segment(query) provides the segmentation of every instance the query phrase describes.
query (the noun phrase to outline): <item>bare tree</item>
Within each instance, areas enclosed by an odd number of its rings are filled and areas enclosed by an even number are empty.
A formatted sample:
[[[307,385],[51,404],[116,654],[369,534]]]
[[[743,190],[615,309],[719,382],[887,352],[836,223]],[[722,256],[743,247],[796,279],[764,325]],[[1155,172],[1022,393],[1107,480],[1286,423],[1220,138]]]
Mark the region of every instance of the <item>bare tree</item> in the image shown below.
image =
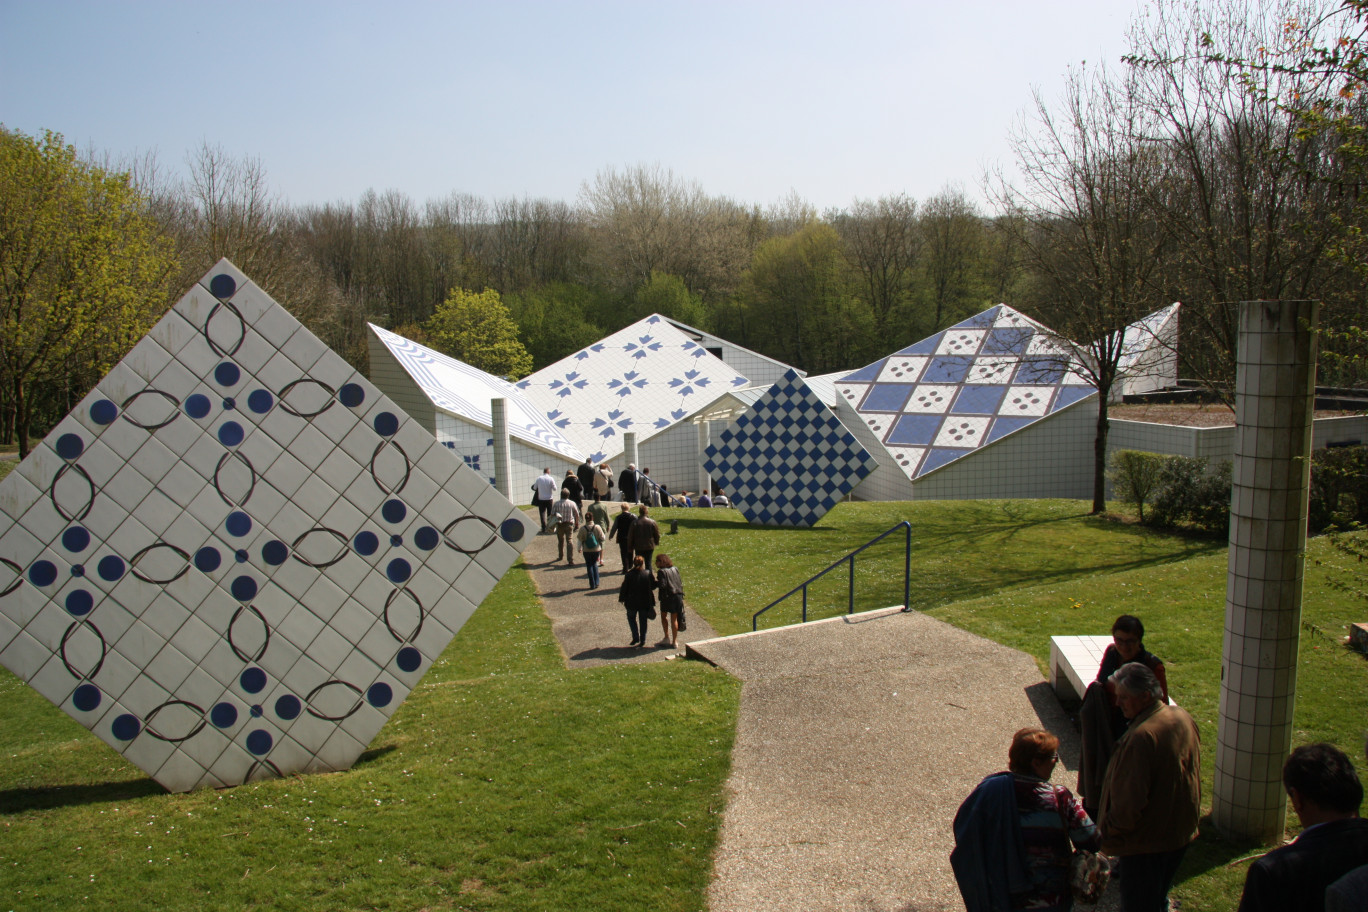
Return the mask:
[[[828,219],[842,237],[847,260],[860,286],[862,295],[873,312],[876,332],[886,341],[905,334],[895,326],[909,308],[922,240],[917,220],[918,210],[916,200],[902,193],[874,200],[856,199],[847,210],[830,213]]]

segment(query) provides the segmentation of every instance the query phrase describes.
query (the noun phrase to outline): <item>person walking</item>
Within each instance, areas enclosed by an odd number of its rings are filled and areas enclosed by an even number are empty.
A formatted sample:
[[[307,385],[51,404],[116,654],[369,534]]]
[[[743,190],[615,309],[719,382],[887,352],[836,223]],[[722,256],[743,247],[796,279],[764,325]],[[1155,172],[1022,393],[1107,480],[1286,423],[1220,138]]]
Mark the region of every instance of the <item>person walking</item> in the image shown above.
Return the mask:
[[[612,471],[607,462],[600,464],[594,475],[594,489],[595,499],[601,501],[610,501],[614,484]]]
[[[643,504],[638,507],[638,515],[631,529],[631,540],[634,553],[645,561],[649,568],[652,555],[660,540],[660,532],[658,524],[649,515],[649,507]]]
[[[649,621],[655,617],[655,599],[654,590],[657,585],[655,578],[646,567],[644,560],[638,556],[633,558],[632,568],[625,574],[619,593],[619,601],[625,606],[632,638],[631,647],[645,647]]]
[[[1163,703],[1160,681],[1145,663],[1125,663],[1109,678],[1129,725],[1117,746],[1105,773],[1100,799],[1101,852],[1118,858],[1122,912],[1168,912],[1168,892],[1188,846],[1197,836],[1201,804],[1200,734],[1190,715],[1182,708]]]
[[[575,470],[576,478],[580,483],[584,497],[592,498],[595,490],[595,481],[596,471],[590,457],[586,457],[584,461]]]
[[[663,631],[663,639],[662,644],[677,648],[678,630],[684,607],[684,592],[679,571],[667,554],[662,553],[655,556],[656,576],[659,592],[660,615]]]
[[[568,489],[562,488],[560,493],[562,498],[553,505],[553,511],[557,519],[556,529],[558,550],[557,561],[564,557],[569,565],[574,565],[574,544],[573,535],[580,525],[580,511],[570,496]]]
[[[577,536],[580,550],[583,555],[588,575],[589,589],[598,589],[600,584],[599,567],[601,560],[601,553],[606,536],[605,528],[597,523],[592,513],[586,519]]]
[[[1068,911],[1074,903],[1069,878],[1073,848],[1096,851],[1099,839],[1096,826],[1066,787],[1048,783],[1059,761],[1057,736],[1038,728],[1024,728],[1016,732],[1009,748],[1009,771],[986,777],[961,805],[953,824],[956,845],[951,855],[951,863],[967,912],[991,912],[1024,909]]]
[[[534,503],[538,508],[542,534],[548,532],[548,521],[553,517],[552,508],[556,494],[556,479],[551,475],[549,467],[543,469],[543,474],[533,482]]]
[[[585,508],[586,519],[591,516],[603,531],[600,537],[601,542],[606,540],[610,523],[609,515],[606,506],[597,497]],[[603,566],[602,548],[597,559],[598,566]]]
[[[617,541],[623,564],[623,573],[625,574],[631,569],[632,559],[634,555],[631,532],[635,519],[627,503],[623,503],[619,514],[614,520],[608,537]]]
[[[634,464],[629,463],[626,469],[620,474],[618,482],[620,495],[624,503],[631,504],[637,502],[637,472]]]
[[[582,515],[583,505],[584,488],[572,469],[567,471],[561,483],[562,488],[566,490],[570,499],[574,501]]]

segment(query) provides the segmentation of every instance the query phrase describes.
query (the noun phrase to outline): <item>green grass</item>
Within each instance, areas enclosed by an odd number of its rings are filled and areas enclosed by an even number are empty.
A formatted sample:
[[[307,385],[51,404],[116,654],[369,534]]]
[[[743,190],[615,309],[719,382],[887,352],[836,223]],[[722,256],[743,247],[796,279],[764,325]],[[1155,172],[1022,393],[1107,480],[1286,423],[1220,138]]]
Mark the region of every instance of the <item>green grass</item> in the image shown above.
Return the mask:
[[[169,795],[10,675],[0,681],[0,722],[5,760],[0,780],[4,835],[0,850],[0,906],[7,909],[469,909],[473,910],[702,909],[723,801],[739,688],[730,676],[697,662],[566,670],[525,571],[511,570],[351,771],[258,783],[229,790]]]
[[[0,809],[6,836],[0,843],[0,907],[378,909],[703,909],[735,721],[739,685],[717,669],[686,662],[567,671],[524,570],[509,573],[351,771],[186,795],[169,795],[7,673],[0,672]],[[679,561],[691,607],[725,634],[748,630],[753,611],[903,518],[913,523],[912,605],[934,616],[1033,655],[1044,673],[1050,634],[1105,632],[1117,613],[1135,613],[1147,622],[1147,644],[1166,661],[1175,698],[1197,718],[1203,735],[1206,796],[1212,788],[1227,552],[1222,542],[1153,532],[1127,522],[1089,516],[1077,502],[841,504],[813,530],[751,529],[735,511],[659,510],[662,526],[677,518],[680,533],[663,537],[661,548]],[[1313,539],[1309,549],[1294,742],[1329,740],[1358,757],[1368,708],[1368,663],[1336,641],[1345,624],[1368,617],[1368,607],[1326,584],[1328,543]],[[1192,909],[1233,910],[1252,849],[1223,842],[1208,823],[1185,863],[1176,893]],[[888,539],[857,561],[857,610],[902,602],[902,538]],[[844,568],[813,588],[810,617],[844,612],[848,577]],[[766,614],[762,626],[793,623],[801,611],[796,600]]]

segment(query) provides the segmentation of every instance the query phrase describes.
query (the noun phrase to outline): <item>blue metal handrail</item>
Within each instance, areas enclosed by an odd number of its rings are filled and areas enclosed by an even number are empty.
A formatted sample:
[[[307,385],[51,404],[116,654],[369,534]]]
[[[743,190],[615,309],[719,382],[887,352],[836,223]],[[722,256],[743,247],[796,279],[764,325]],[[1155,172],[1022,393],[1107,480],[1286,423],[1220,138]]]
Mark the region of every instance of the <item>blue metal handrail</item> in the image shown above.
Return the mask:
[[[910,522],[905,520],[894,526],[831,565],[755,613],[752,619],[752,631],[757,630],[759,616],[800,591],[803,595],[802,623],[807,623],[808,586],[846,562],[850,563],[850,572],[847,614],[854,614],[855,565],[854,560],[855,556],[900,529],[905,530],[904,577],[904,587],[903,612],[910,610],[910,557],[912,528]]]

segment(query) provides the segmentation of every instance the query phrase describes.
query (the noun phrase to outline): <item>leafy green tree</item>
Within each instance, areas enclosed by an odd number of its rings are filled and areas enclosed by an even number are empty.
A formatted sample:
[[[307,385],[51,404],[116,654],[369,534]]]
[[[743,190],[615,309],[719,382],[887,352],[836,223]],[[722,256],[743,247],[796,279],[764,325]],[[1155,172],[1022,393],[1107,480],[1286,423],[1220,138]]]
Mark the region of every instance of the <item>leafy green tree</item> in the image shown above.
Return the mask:
[[[649,279],[637,288],[633,296],[632,315],[634,319],[640,319],[654,313],[677,320],[700,329],[708,329],[708,313],[700,297],[690,292],[682,279],[677,276],[653,270]]]
[[[555,282],[507,295],[507,302],[511,315],[518,325],[521,339],[533,359],[534,369],[539,369],[594,343],[606,334],[610,325],[601,318],[617,308],[609,304],[607,294],[580,284]]]
[[[454,290],[422,326],[432,347],[486,372],[511,379],[518,379],[532,371],[533,359],[518,338],[518,327],[497,292],[491,289],[476,293],[459,288]]]
[[[171,241],[160,234],[126,173],[114,172],[81,160],[60,135],[47,131],[40,139],[0,127],[0,370],[7,394],[10,425],[18,439],[21,456],[27,455],[35,393],[47,387],[71,384],[73,369],[101,375],[147,331],[169,301],[168,281],[176,267]]]

